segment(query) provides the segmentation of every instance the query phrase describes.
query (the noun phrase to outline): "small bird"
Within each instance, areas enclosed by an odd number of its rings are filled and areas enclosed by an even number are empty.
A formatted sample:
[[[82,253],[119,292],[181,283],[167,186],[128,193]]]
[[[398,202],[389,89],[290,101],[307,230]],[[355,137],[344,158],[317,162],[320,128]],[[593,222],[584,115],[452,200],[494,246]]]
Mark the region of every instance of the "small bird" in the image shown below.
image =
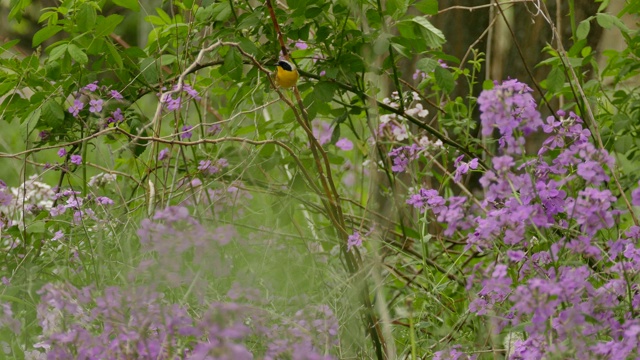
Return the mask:
[[[284,88],[289,88],[295,86],[298,80],[299,76],[298,72],[293,64],[289,62],[284,60],[280,60],[277,65],[277,69],[275,75],[275,81],[278,86]]]

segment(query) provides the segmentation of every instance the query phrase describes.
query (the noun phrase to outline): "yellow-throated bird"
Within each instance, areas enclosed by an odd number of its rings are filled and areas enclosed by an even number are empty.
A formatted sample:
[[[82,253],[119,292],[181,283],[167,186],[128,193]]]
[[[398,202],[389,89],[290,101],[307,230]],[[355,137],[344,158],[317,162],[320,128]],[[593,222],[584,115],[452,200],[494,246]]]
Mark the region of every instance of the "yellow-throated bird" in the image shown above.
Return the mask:
[[[278,86],[284,88],[289,88],[295,86],[298,80],[299,76],[298,72],[293,64],[289,62],[284,60],[280,60],[277,65],[277,68],[275,74],[275,81]]]

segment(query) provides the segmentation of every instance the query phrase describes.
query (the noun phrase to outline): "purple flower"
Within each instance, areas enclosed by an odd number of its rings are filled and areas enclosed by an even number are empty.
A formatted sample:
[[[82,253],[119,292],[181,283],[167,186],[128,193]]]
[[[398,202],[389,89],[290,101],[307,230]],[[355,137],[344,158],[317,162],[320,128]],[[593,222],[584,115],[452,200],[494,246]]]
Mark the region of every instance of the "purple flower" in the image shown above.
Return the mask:
[[[509,259],[510,260],[514,262],[518,262],[524,259],[525,256],[525,252],[521,251],[507,250],[507,255]]]
[[[64,233],[60,230],[58,230],[54,235],[54,237],[50,240],[53,241],[57,241],[63,238],[64,237]]]
[[[638,182],[638,187],[631,192],[631,203],[635,206],[640,206],[640,182]]]
[[[178,98],[174,99],[170,96],[166,96],[163,102],[167,104],[167,108],[170,112],[171,111],[177,110],[181,108],[181,97],[176,97]]]
[[[118,100],[122,100],[123,98],[123,96],[119,92],[115,90],[112,90],[109,92],[112,98]]]
[[[318,120],[314,120],[312,123],[312,132],[314,136],[318,141],[321,146],[327,143],[331,140],[332,134],[331,125],[326,122]]]
[[[113,119],[116,123],[124,121],[124,117],[120,108],[117,108],[112,114]]]
[[[192,99],[199,100],[201,99],[198,92],[189,85],[188,84],[184,84],[183,87],[183,91],[187,93]],[[177,87],[174,87],[174,91],[176,88]]]
[[[57,153],[57,154],[59,157],[63,157],[66,156],[67,152],[65,148],[60,148]]]
[[[114,201],[107,197],[101,196],[100,196],[96,198],[96,202],[102,205],[110,205],[114,204]]]
[[[166,159],[168,159],[169,155],[169,149],[167,148],[165,148],[161,150],[158,155],[158,161],[162,161]]]
[[[326,71],[324,70],[322,70],[319,74],[320,78],[321,77],[326,75]]]
[[[78,165],[81,165],[82,163],[82,156],[78,155],[71,155],[70,159],[71,163]]]
[[[354,247],[360,247],[362,244],[362,238],[359,232],[355,230],[353,234],[348,236],[348,240],[347,245],[348,250],[346,251],[352,251],[350,250]]]
[[[216,124],[211,125],[207,130],[207,134],[211,135],[215,135],[219,133],[222,129],[221,125],[216,123]]]
[[[210,160],[203,160],[199,162],[198,170],[205,172],[206,172],[210,175],[216,174],[216,173],[220,172],[221,169],[228,166],[228,162],[225,158],[221,158],[217,160],[215,164]]]
[[[78,99],[75,99],[73,104],[68,110],[74,117],[78,117],[80,111],[84,108],[85,104]]]
[[[304,50],[308,48],[308,44],[302,40],[298,40],[295,44],[295,47],[301,50]]]
[[[424,149],[415,143],[409,146],[403,146],[397,147],[392,149],[388,154],[391,159],[393,164],[392,169],[393,172],[405,172],[410,162],[418,158],[420,153]]]
[[[345,138],[342,138],[338,140],[335,145],[340,149],[344,151],[348,151],[353,149],[353,144],[349,139]]]
[[[193,134],[191,130],[193,127],[189,125],[184,125],[182,128],[182,132],[179,136],[183,139],[191,139]]]
[[[99,99],[95,100],[90,100],[89,106],[90,105],[89,111],[92,113],[98,113],[101,111],[102,111],[103,100],[102,99]]]
[[[456,166],[456,170],[454,176],[454,181],[460,182],[462,175],[467,173],[471,169],[477,169],[478,165],[478,159],[476,158],[472,159],[469,163],[463,162],[464,155],[460,155],[454,162],[454,166]]]
[[[88,92],[93,92],[97,90],[98,86],[97,87],[98,81],[95,81],[89,84],[84,87],[83,86],[83,90],[90,91]]]

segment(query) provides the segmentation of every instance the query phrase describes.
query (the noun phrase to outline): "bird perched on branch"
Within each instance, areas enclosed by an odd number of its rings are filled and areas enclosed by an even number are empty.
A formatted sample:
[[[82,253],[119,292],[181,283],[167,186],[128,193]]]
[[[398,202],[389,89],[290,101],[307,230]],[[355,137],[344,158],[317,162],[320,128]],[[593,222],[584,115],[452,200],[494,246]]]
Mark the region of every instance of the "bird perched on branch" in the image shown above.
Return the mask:
[[[295,86],[298,80],[299,76],[298,72],[293,64],[285,60],[280,60],[277,65],[277,68],[275,74],[275,83],[280,87],[285,88],[289,88]]]

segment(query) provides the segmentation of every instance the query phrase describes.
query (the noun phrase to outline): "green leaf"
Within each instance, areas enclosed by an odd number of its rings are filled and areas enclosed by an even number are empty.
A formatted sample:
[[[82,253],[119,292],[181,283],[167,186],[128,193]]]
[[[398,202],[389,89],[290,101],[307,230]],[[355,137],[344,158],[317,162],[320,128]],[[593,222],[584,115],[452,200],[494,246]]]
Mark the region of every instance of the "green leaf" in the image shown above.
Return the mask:
[[[624,33],[629,33],[630,29],[617,17],[613,15],[605,13],[599,13],[595,16],[597,21],[600,26],[606,29],[609,29],[614,26]]]
[[[227,53],[224,59],[224,63],[220,68],[220,72],[223,74],[227,74],[230,78],[236,81],[240,81],[242,76],[242,58],[239,52],[235,48],[231,48]]]
[[[1,83],[0,81],[0,97],[4,96],[4,95],[15,87],[16,83],[15,79],[13,79],[9,80],[5,78]],[[4,108],[0,108],[0,111],[4,110]],[[8,122],[11,119],[7,119]]]
[[[411,20],[420,26],[425,41],[427,46],[433,48],[437,48],[446,42],[444,34],[438,29],[431,24],[426,18],[422,17],[415,17]]]
[[[389,34],[382,34],[376,38],[373,45],[373,50],[375,55],[380,55],[387,54],[389,50],[389,47],[391,35]]]
[[[564,84],[565,80],[565,75],[563,70],[559,67],[553,67],[547,77],[547,88],[551,93],[555,93],[559,92],[562,88]]]
[[[18,21],[19,23],[22,19],[22,14],[26,8],[30,5],[31,5],[32,0],[15,0],[10,2],[11,10],[8,15],[8,19],[14,19]]]
[[[12,40],[0,45],[0,54],[1,54],[8,50],[17,44],[21,40]]]
[[[625,154],[630,150],[632,149],[634,144],[633,145],[633,141],[634,137],[628,134],[626,134],[617,138],[617,139],[614,144],[614,148],[616,152],[623,154]]]
[[[96,10],[90,3],[86,2],[81,4],[76,15],[75,19],[80,31],[84,32],[89,30],[96,25],[96,16],[97,18]]]
[[[402,37],[410,39],[417,39],[418,37],[415,30],[416,29],[416,25],[413,21],[409,20],[404,20],[406,21],[399,21],[396,25],[398,31]]]
[[[116,64],[118,68],[123,68],[124,65],[120,53],[116,47],[112,44],[110,42],[106,42],[106,46],[112,61]]]
[[[231,16],[232,12],[230,4],[227,0],[223,2],[217,3],[212,7],[212,16],[214,21],[224,21],[228,20]]]
[[[156,63],[156,59],[152,57],[141,60],[140,65],[140,70],[144,79],[150,84],[154,84],[158,82],[158,66]]]
[[[576,39],[579,40],[586,39],[589,33],[590,29],[590,19],[586,19],[582,21],[581,21],[578,26],[576,30]]]
[[[439,66],[434,69],[435,80],[437,85],[446,92],[449,93],[454,89],[455,84],[453,76],[450,72],[443,68]]]
[[[612,117],[613,125],[612,127],[615,132],[628,131],[628,129],[632,127],[631,119],[628,114],[620,113],[618,114],[617,114]]]
[[[414,7],[421,12],[426,15],[436,15],[438,11],[438,0],[423,0],[414,4]]]
[[[304,14],[305,18],[310,19],[312,19],[316,17],[322,13],[323,11],[324,10],[320,7],[316,6],[311,6],[306,9]]]
[[[329,102],[333,100],[334,94],[338,87],[335,83],[331,82],[323,81],[319,81],[314,87],[313,93],[317,101],[325,102]]]
[[[164,54],[160,56],[160,65],[163,66],[167,66],[173,64],[177,59],[176,55],[168,54]]]
[[[407,0],[387,0],[386,5],[385,13],[395,19],[399,19],[402,16],[406,14],[409,5]]]
[[[123,21],[124,17],[120,15],[116,14],[112,14],[105,18],[101,16],[98,17],[97,24],[95,31],[96,36],[101,37],[110,35],[121,22]]]
[[[429,74],[437,68],[435,67],[439,67],[439,63],[435,59],[429,58],[422,58],[416,62],[416,68],[423,72],[427,74]]]
[[[307,0],[287,0],[287,4],[290,9],[295,11],[296,10],[300,8],[306,8],[307,2]]]
[[[240,38],[238,42],[239,42],[241,48],[246,52],[250,54],[255,56],[259,53],[259,49],[258,48],[254,43],[254,42],[247,38],[243,37],[244,38]]]
[[[73,59],[80,64],[85,64],[88,62],[88,58],[86,54],[79,47],[74,44],[69,44],[67,50],[71,57]]]
[[[41,118],[44,122],[46,126],[54,128],[61,126],[63,122],[65,116],[63,107],[56,101],[51,99],[43,103],[41,111]]]
[[[61,26],[55,25],[51,25],[53,26],[48,26],[41,29],[34,34],[32,41],[32,47],[36,47],[48,39],[56,34],[64,28]]]
[[[48,60],[49,62],[54,61],[62,57],[66,53],[68,46],[68,44],[64,43],[52,49]]]
[[[114,4],[118,5],[120,6],[131,10],[137,12],[141,9],[139,5],[138,0],[113,0]]]

